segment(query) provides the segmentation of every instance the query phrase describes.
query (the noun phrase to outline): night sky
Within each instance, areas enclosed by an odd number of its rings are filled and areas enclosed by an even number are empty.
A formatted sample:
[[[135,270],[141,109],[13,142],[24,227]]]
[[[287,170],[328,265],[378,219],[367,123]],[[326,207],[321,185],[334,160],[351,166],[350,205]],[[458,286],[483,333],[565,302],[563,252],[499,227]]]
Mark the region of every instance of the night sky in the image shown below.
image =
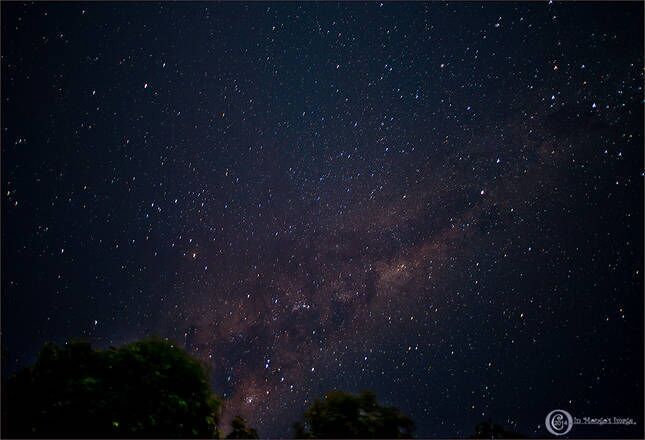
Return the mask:
[[[225,417],[240,413],[265,437],[291,437],[291,425],[314,399],[330,389],[373,389],[381,402],[397,406],[414,418],[420,437],[471,436],[477,423],[488,418],[526,435],[548,437],[543,418],[558,407],[578,416],[634,417],[637,426],[575,427],[570,436],[643,436],[643,3],[129,3],[2,3],[2,342],[4,375],[33,362],[43,342],[83,337],[104,348],[155,334],[173,339],[212,366],[213,389],[228,400]]]

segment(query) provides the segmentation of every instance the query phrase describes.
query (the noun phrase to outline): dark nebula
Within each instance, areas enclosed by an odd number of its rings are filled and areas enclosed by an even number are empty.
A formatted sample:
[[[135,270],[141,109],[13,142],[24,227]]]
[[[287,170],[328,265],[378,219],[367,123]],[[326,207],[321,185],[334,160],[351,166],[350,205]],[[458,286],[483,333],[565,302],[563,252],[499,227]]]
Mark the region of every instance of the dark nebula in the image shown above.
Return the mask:
[[[372,389],[383,403],[399,406],[415,420],[419,437],[461,437],[473,434],[476,423],[489,418],[525,435],[546,437],[545,415],[558,407],[581,417],[632,417],[637,425],[579,426],[570,436],[640,437],[643,431],[643,3],[128,3],[2,3],[2,335],[4,375],[31,363],[44,342],[85,337],[101,348],[156,334],[176,340],[211,365],[214,389],[228,399],[226,417],[242,413],[263,437],[287,437],[305,407],[325,391]]]

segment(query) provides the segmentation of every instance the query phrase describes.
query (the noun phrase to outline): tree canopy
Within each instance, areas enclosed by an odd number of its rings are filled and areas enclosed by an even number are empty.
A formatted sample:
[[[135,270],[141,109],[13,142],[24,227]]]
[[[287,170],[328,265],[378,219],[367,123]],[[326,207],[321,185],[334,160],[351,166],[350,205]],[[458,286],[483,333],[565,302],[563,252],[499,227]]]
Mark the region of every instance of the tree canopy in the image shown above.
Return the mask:
[[[258,439],[258,435],[257,431],[253,428],[248,427],[244,418],[240,416],[236,416],[233,420],[231,424],[233,430],[225,437],[228,439]]]
[[[297,438],[411,438],[414,430],[414,423],[397,408],[379,405],[373,392],[364,391],[357,395],[340,391],[333,391],[326,394],[322,399],[316,400],[304,415],[304,420],[295,425],[295,433]]]
[[[207,370],[200,362],[170,342],[159,339],[147,339],[116,348],[95,351],[88,343],[77,342],[61,347],[46,345],[41,352],[35,365],[16,374],[3,385],[2,425],[4,437],[39,437],[44,438],[67,437],[107,437],[210,438],[218,436],[217,425],[221,401],[210,389]]]
[[[171,342],[157,338],[149,338],[116,348],[98,351],[85,342],[73,342],[60,347],[49,343],[42,349],[34,366],[23,369],[2,384],[2,436],[12,438],[219,438],[221,433],[217,426],[223,402],[210,388],[208,368],[199,361]],[[294,425],[296,438],[413,438],[414,422],[396,407],[380,405],[372,392],[366,391],[356,394],[332,390],[316,401],[305,411],[301,421]],[[478,424],[472,438],[524,438],[520,433],[509,431],[489,420]],[[258,433],[239,415],[232,420],[228,439],[258,439]]]

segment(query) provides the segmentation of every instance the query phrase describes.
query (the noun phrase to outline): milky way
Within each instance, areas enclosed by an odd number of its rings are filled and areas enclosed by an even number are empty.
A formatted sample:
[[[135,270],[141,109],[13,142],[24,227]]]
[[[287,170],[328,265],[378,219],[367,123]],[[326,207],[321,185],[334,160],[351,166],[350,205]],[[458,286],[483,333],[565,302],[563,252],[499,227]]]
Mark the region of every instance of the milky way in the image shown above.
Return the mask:
[[[43,342],[83,337],[104,348],[153,334],[173,339],[210,365],[214,390],[227,399],[224,420],[241,413],[265,436],[286,437],[311,400],[332,389],[373,389],[381,402],[398,406],[415,420],[419,437],[468,437],[478,422],[489,419],[525,434],[545,437],[544,416],[559,407],[580,416],[632,416],[634,426],[578,427],[573,436],[634,437],[643,433],[643,233],[643,4],[473,3],[2,3],[2,318],[3,370],[8,373],[31,363]]]

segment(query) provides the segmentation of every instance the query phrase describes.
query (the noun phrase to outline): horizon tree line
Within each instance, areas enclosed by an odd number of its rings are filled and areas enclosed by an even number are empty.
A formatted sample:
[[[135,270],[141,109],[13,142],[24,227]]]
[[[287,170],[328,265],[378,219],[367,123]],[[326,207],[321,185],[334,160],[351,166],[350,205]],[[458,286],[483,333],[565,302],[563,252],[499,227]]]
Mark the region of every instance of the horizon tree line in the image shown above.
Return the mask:
[[[223,400],[211,390],[207,366],[172,342],[159,338],[147,338],[117,348],[111,347],[105,350],[93,349],[88,342],[76,341],[61,347],[47,343],[42,349],[34,365],[21,370],[2,383],[2,438],[203,438],[256,439],[260,436],[240,415],[234,416],[228,433],[224,435],[220,422]],[[304,413],[301,420],[293,424],[294,438],[414,438],[415,423],[397,407],[380,405],[374,393],[365,390],[357,394],[334,390],[315,400]],[[471,438],[523,438],[519,435],[489,421],[478,424]]]

